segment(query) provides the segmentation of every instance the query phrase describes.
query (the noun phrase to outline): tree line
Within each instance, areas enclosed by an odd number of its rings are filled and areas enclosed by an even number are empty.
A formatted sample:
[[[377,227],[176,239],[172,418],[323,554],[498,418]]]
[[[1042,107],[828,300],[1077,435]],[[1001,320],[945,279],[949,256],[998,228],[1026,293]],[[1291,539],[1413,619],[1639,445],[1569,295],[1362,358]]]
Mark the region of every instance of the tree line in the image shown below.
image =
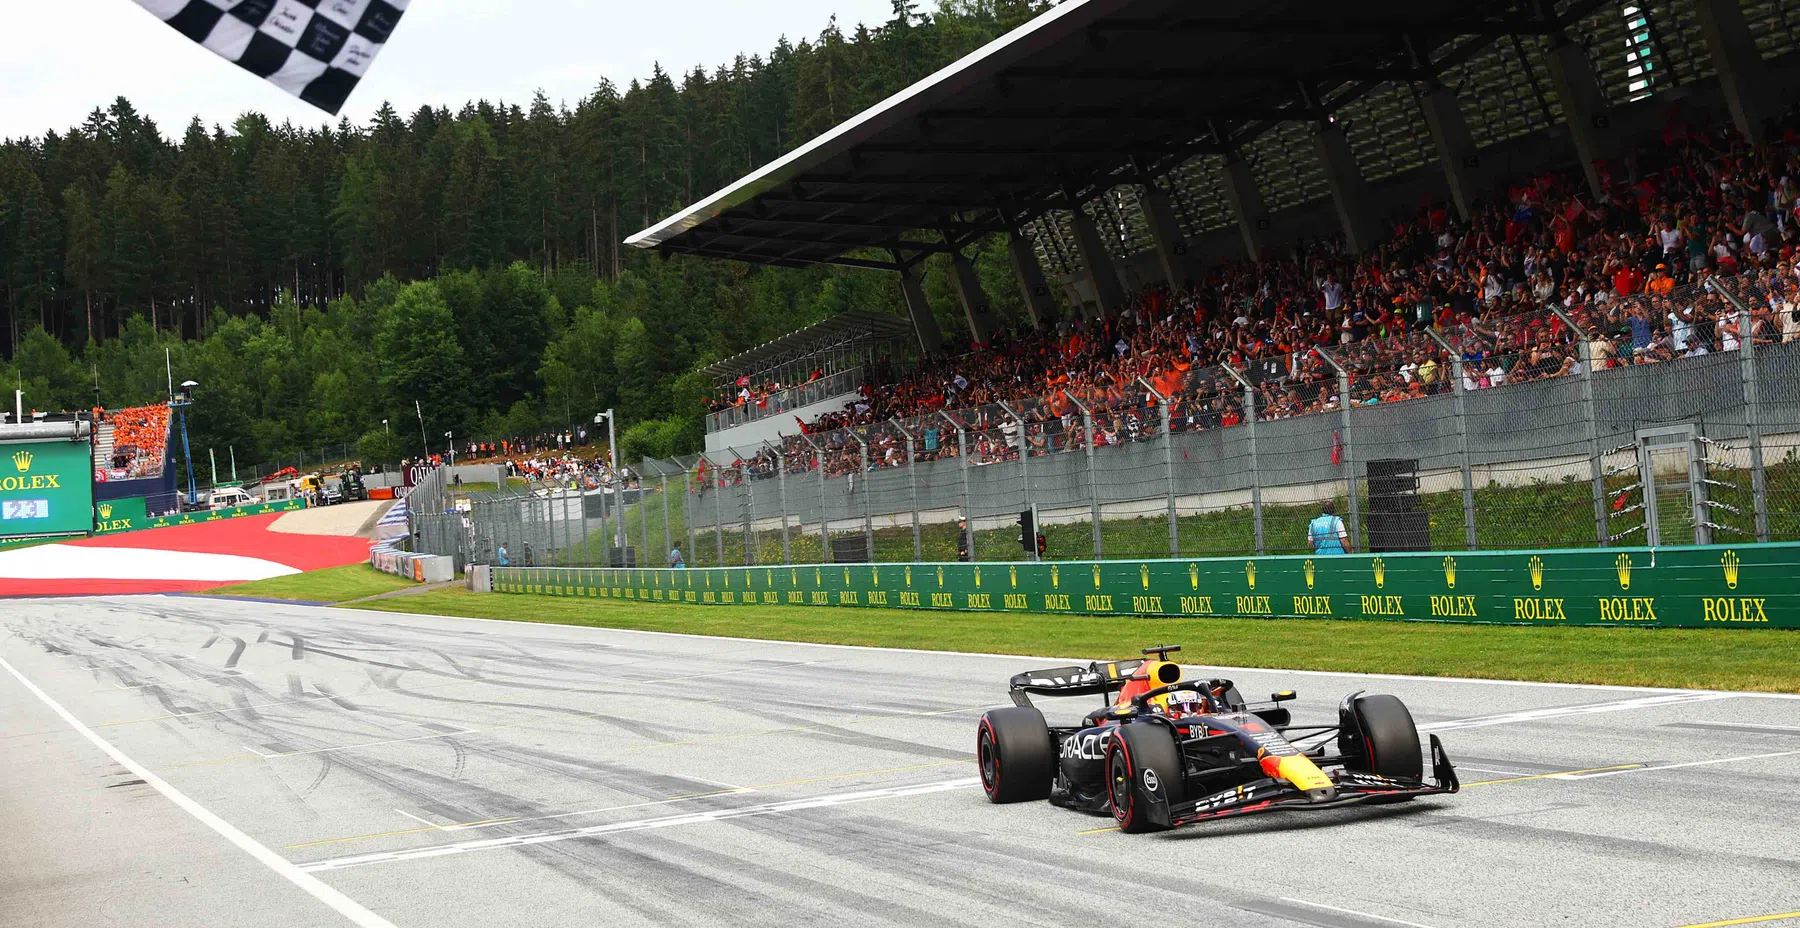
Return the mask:
[[[834,20],[816,37],[675,77],[660,69],[621,90],[606,81],[572,105],[554,105],[540,92],[527,104],[474,101],[457,110],[423,107],[406,118],[385,104],[366,125],[292,126],[249,112],[223,128],[192,120],[177,140],[121,97],[65,132],[0,142],[0,311],[5,312],[0,383],[25,388],[28,407],[48,410],[152,403],[167,395],[166,357],[180,380],[199,382],[191,423],[197,446],[232,447],[250,463],[321,445],[356,442],[425,409],[428,433],[495,439],[588,420],[598,408],[619,407],[626,453],[678,454],[697,447],[706,384],[693,369],[853,307],[903,311],[898,282],[889,275],[848,269],[771,269],[677,257],[668,261],[619,245],[624,237],[790,150],[1041,12],[1052,0],[941,0],[929,14],[896,0],[891,20],[845,33]],[[999,309],[1015,301],[1002,247],[985,244],[976,260]],[[933,260],[925,285],[947,331],[960,325],[947,268]],[[392,429],[402,451],[418,451],[417,430]]]

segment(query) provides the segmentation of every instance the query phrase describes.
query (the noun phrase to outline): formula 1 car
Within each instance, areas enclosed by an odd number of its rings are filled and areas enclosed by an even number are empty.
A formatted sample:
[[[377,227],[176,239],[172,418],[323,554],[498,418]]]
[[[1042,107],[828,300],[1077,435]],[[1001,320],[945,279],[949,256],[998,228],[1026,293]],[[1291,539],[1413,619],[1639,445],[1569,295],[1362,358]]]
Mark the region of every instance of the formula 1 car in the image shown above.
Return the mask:
[[[1273,694],[1267,703],[1247,704],[1229,679],[1183,681],[1181,667],[1167,659],[1179,646],[1144,648],[1145,658],[1027,672],[1013,676],[1009,688],[1014,706],[987,711],[978,724],[977,755],[983,788],[992,803],[1048,800],[1054,804],[1092,813],[1110,812],[1123,832],[1153,832],[1201,821],[1281,809],[1315,809],[1355,803],[1393,803],[1460,790],[1458,777],[1437,736],[1430,736],[1431,778],[1425,779],[1418,732],[1406,706],[1394,696],[1351,694],[1340,704],[1337,726],[1294,726],[1283,703],[1296,698],[1292,690]],[[1105,702],[1078,726],[1052,727],[1029,696],[1102,696]]]

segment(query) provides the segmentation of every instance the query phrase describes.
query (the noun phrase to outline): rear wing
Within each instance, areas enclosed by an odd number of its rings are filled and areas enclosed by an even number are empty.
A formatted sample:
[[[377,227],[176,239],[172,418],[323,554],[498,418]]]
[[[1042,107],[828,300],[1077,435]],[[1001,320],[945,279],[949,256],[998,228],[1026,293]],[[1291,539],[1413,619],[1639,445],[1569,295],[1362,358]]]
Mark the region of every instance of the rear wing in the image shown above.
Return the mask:
[[[1087,667],[1071,666],[1030,671],[1018,674],[1011,678],[1009,688],[1014,704],[1030,707],[1029,694],[1058,697],[1072,697],[1098,695],[1107,696],[1123,687],[1130,675],[1144,662],[1141,658],[1123,661],[1090,663]]]

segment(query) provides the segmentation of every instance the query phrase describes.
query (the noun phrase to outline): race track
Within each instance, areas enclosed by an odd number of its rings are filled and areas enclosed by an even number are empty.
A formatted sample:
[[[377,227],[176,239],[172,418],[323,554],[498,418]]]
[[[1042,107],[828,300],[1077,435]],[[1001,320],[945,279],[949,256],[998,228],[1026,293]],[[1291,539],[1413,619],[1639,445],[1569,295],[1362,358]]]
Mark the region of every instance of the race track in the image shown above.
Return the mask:
[[[1297,688],[1296,722],[1333,722],[1340,697],[1357,689],[1398,694],[1459,763],[1466,791],[1405,806],[1260,816],[1154,836],[1123,836],[1098,819],[1039,804],[999,807],[982,799],[970,757],[980,709],[1005,703],[1004,680],[1042,660],[805,646],[172,597],[5,601],[0,618],[0,926],[295,926],[974,925],[1175,924],[1205,926],[1693,926],[1800,910],[1800,700],[1785,697],[1226,670],[1248,695]],[[1097,703],[1082,699],[1051,717],[1074,718]]]

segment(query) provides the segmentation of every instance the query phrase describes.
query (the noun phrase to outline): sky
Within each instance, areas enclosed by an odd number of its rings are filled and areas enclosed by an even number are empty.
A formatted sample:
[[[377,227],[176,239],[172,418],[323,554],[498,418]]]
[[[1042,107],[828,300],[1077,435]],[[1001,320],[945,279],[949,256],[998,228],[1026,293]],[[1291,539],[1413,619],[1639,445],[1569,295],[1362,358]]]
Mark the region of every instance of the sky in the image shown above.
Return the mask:
[[[479,98],[527,104],[536,89],[571,107],[605,77],[623,90],[633,78],[647,78],[656,62],[677,76],[700,63],[710,70],[742,53],[766,53],[783,34],[795,43],[820,33],[834,13],[846,34],[859,22],[877,24],[891,17],[891,0],[661,0],[613,4],[602,0],[412,0],[398,29],[340,114],[364,124],[384,99],[404,115],[423,105],[458,107]],[[157,123],[166,136],[179,136],[192,117],[226,126],[249,110],[301,125],[332,123],[336,120],[186,39],[131,0],[0,1],[0,31],[11,36],[0,59],[0,139],[33,136],[81,124],[88,113],[122,95]]]

